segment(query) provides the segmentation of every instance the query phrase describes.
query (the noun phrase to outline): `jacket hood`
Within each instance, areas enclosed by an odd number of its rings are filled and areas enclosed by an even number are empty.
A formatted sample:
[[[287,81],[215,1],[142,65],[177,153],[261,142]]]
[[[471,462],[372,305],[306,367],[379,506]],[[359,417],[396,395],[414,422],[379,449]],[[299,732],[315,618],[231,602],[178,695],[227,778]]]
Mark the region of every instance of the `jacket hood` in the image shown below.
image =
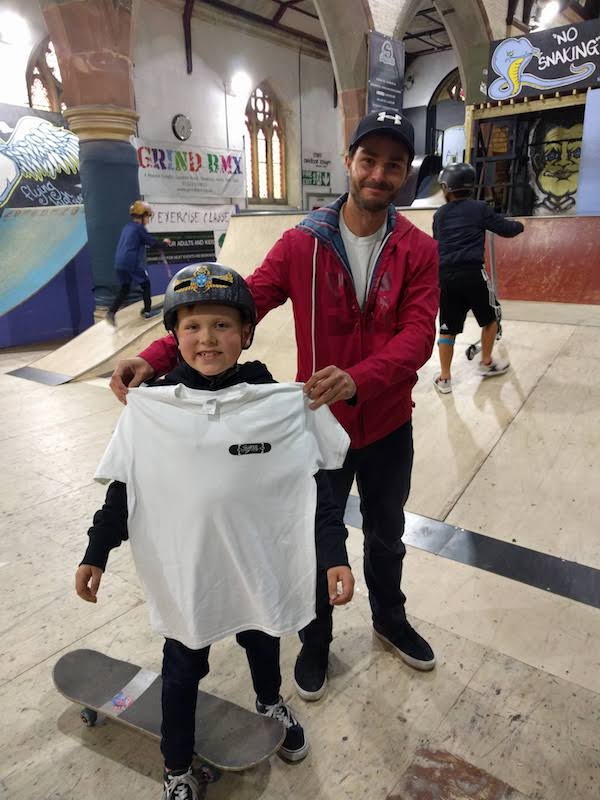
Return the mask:
[[[339,215],[349,193],[345,193],[329,204],[309,213],[296,227],[305,231],[322,243],[331,245],[348,269],[349,264],[339,227]],[[396,228],[397,214],[394,204],[389,204],[386,231],[386,237]]]
[[[213,377],[205,377],[183,361],[163,378],[148,384],[152,386],[176,385],[182,383],[190,388],[213,391],[229,387],[240,383],[259,384],[275,383],[274,378],[263,363],[257,360],[236,365],[225,372]]]
[[[348,193],[345,193],[331,203],[309,213],[296,227],[306,230],[315,237],[324,242],[330,242],[335,238],[336,234],[339,236],[339,216],[341,209],[348,197]],[[393,203],[388,206],[387,228],[386,234],[395,228],[397,213]]]

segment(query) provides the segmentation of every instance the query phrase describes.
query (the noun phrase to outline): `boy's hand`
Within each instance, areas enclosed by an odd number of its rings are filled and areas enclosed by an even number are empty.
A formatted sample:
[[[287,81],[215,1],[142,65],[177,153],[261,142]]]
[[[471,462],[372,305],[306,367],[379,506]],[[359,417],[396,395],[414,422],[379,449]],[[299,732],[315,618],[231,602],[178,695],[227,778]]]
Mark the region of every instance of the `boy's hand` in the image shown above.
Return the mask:
[[[76,573],[75,582],[76,593],[85,601],[95,603],[97,602],[97,594],[101,581],[103,570],[95,566],[83,564],[79,566]]]
[[[355,383],[351,376],[346,372],[333,365],[331,365],[314,373],[306,383],[304,387],[304,391],[311,401],[310,407],[313,411],[324,405],[331,405],[341,400],[349,400],[356,394],[357,388]]]
[[[111,389],[119,401],[126,405],[126,397],[128,389],[139,386],[143,382],[154,377],[154,371],[150,364],[139,356],[119,361],[114,371],[109,384]]]
[[[164,240],[163,238],[163,243],[169,246],[173,243],[171,239],[165,238]]]
[[[338,566],[327,569],[327,576],[330,605],[343,605],[347,603],[352,599],[354,588],[354,579],[350,568],[346,566]],[[337,587],[341,583],[341,590]]]

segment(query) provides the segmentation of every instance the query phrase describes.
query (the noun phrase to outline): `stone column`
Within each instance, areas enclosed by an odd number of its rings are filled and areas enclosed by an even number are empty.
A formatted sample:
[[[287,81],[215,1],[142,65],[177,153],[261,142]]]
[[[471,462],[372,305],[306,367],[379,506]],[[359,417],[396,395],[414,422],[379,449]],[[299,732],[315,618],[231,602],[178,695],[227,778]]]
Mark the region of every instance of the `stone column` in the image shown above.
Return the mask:
[[[65,116],[71,129],[80,138],[80,169],[94,285],[96,305],[107,306],[117,291],[117,281],[114,269],[114,254],[121,229],[128,219],[128,207],[139,195],[137,156],[128,138],[136,132],[137,114],[134,109],[132,49],[133,37],[132,0],[40,0],[49,33],[55,47],[64,87]]]
[[[334,71],[340,103],[344,116],[344,132],[346,146],[358,120],[366,113],[367,57],[367,32],[373,28],[373,21],[366,0],[315,0],[315,7],[325,34]]]

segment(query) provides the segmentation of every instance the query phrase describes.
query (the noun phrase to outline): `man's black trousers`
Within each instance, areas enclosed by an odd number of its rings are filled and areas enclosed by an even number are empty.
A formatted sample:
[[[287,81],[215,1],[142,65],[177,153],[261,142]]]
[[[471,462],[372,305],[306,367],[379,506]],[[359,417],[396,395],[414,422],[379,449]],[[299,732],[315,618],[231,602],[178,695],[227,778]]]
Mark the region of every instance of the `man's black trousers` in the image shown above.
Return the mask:
[[[405,596],[400,588],[403,560],[406,550],[402,540],[405,525],[404,506],[409,494],[413,457],[412,425],[411,420],[385,437],[363,448],[349,450],[342,469],[324,472],[330,479],[335,501],[344,510],[356,475],[363,521],[364,547],[364,573],[368,589],[373,621],[391,634],[406,621]],[[325,571],[317,575],[316,619],[300,632],[300,638],[306,646],[322,653],[327,651],[332,638],[332,607],[329,603]]]

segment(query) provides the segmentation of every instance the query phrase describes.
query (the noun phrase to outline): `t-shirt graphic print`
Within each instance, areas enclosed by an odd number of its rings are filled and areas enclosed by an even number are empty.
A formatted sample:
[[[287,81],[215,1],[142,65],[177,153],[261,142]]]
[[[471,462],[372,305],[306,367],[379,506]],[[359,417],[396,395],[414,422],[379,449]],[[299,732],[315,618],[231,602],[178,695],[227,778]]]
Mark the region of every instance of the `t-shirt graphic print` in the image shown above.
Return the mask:
[[[312,412],[301,384],[240,385],[216,391],[193,390],[182,385],[129,390],[127,403],[94,477],[99,481],[120,480],[127,486],[129,536],[136,568],[147,599],[152,629],[195,650],[234,633],[253,629],[279,636],[300,630],[315,617],[316,552],[315,548],[316,483],[313,476],[320,469],[341,468],[349,445],[349,437],[326,406]]]

